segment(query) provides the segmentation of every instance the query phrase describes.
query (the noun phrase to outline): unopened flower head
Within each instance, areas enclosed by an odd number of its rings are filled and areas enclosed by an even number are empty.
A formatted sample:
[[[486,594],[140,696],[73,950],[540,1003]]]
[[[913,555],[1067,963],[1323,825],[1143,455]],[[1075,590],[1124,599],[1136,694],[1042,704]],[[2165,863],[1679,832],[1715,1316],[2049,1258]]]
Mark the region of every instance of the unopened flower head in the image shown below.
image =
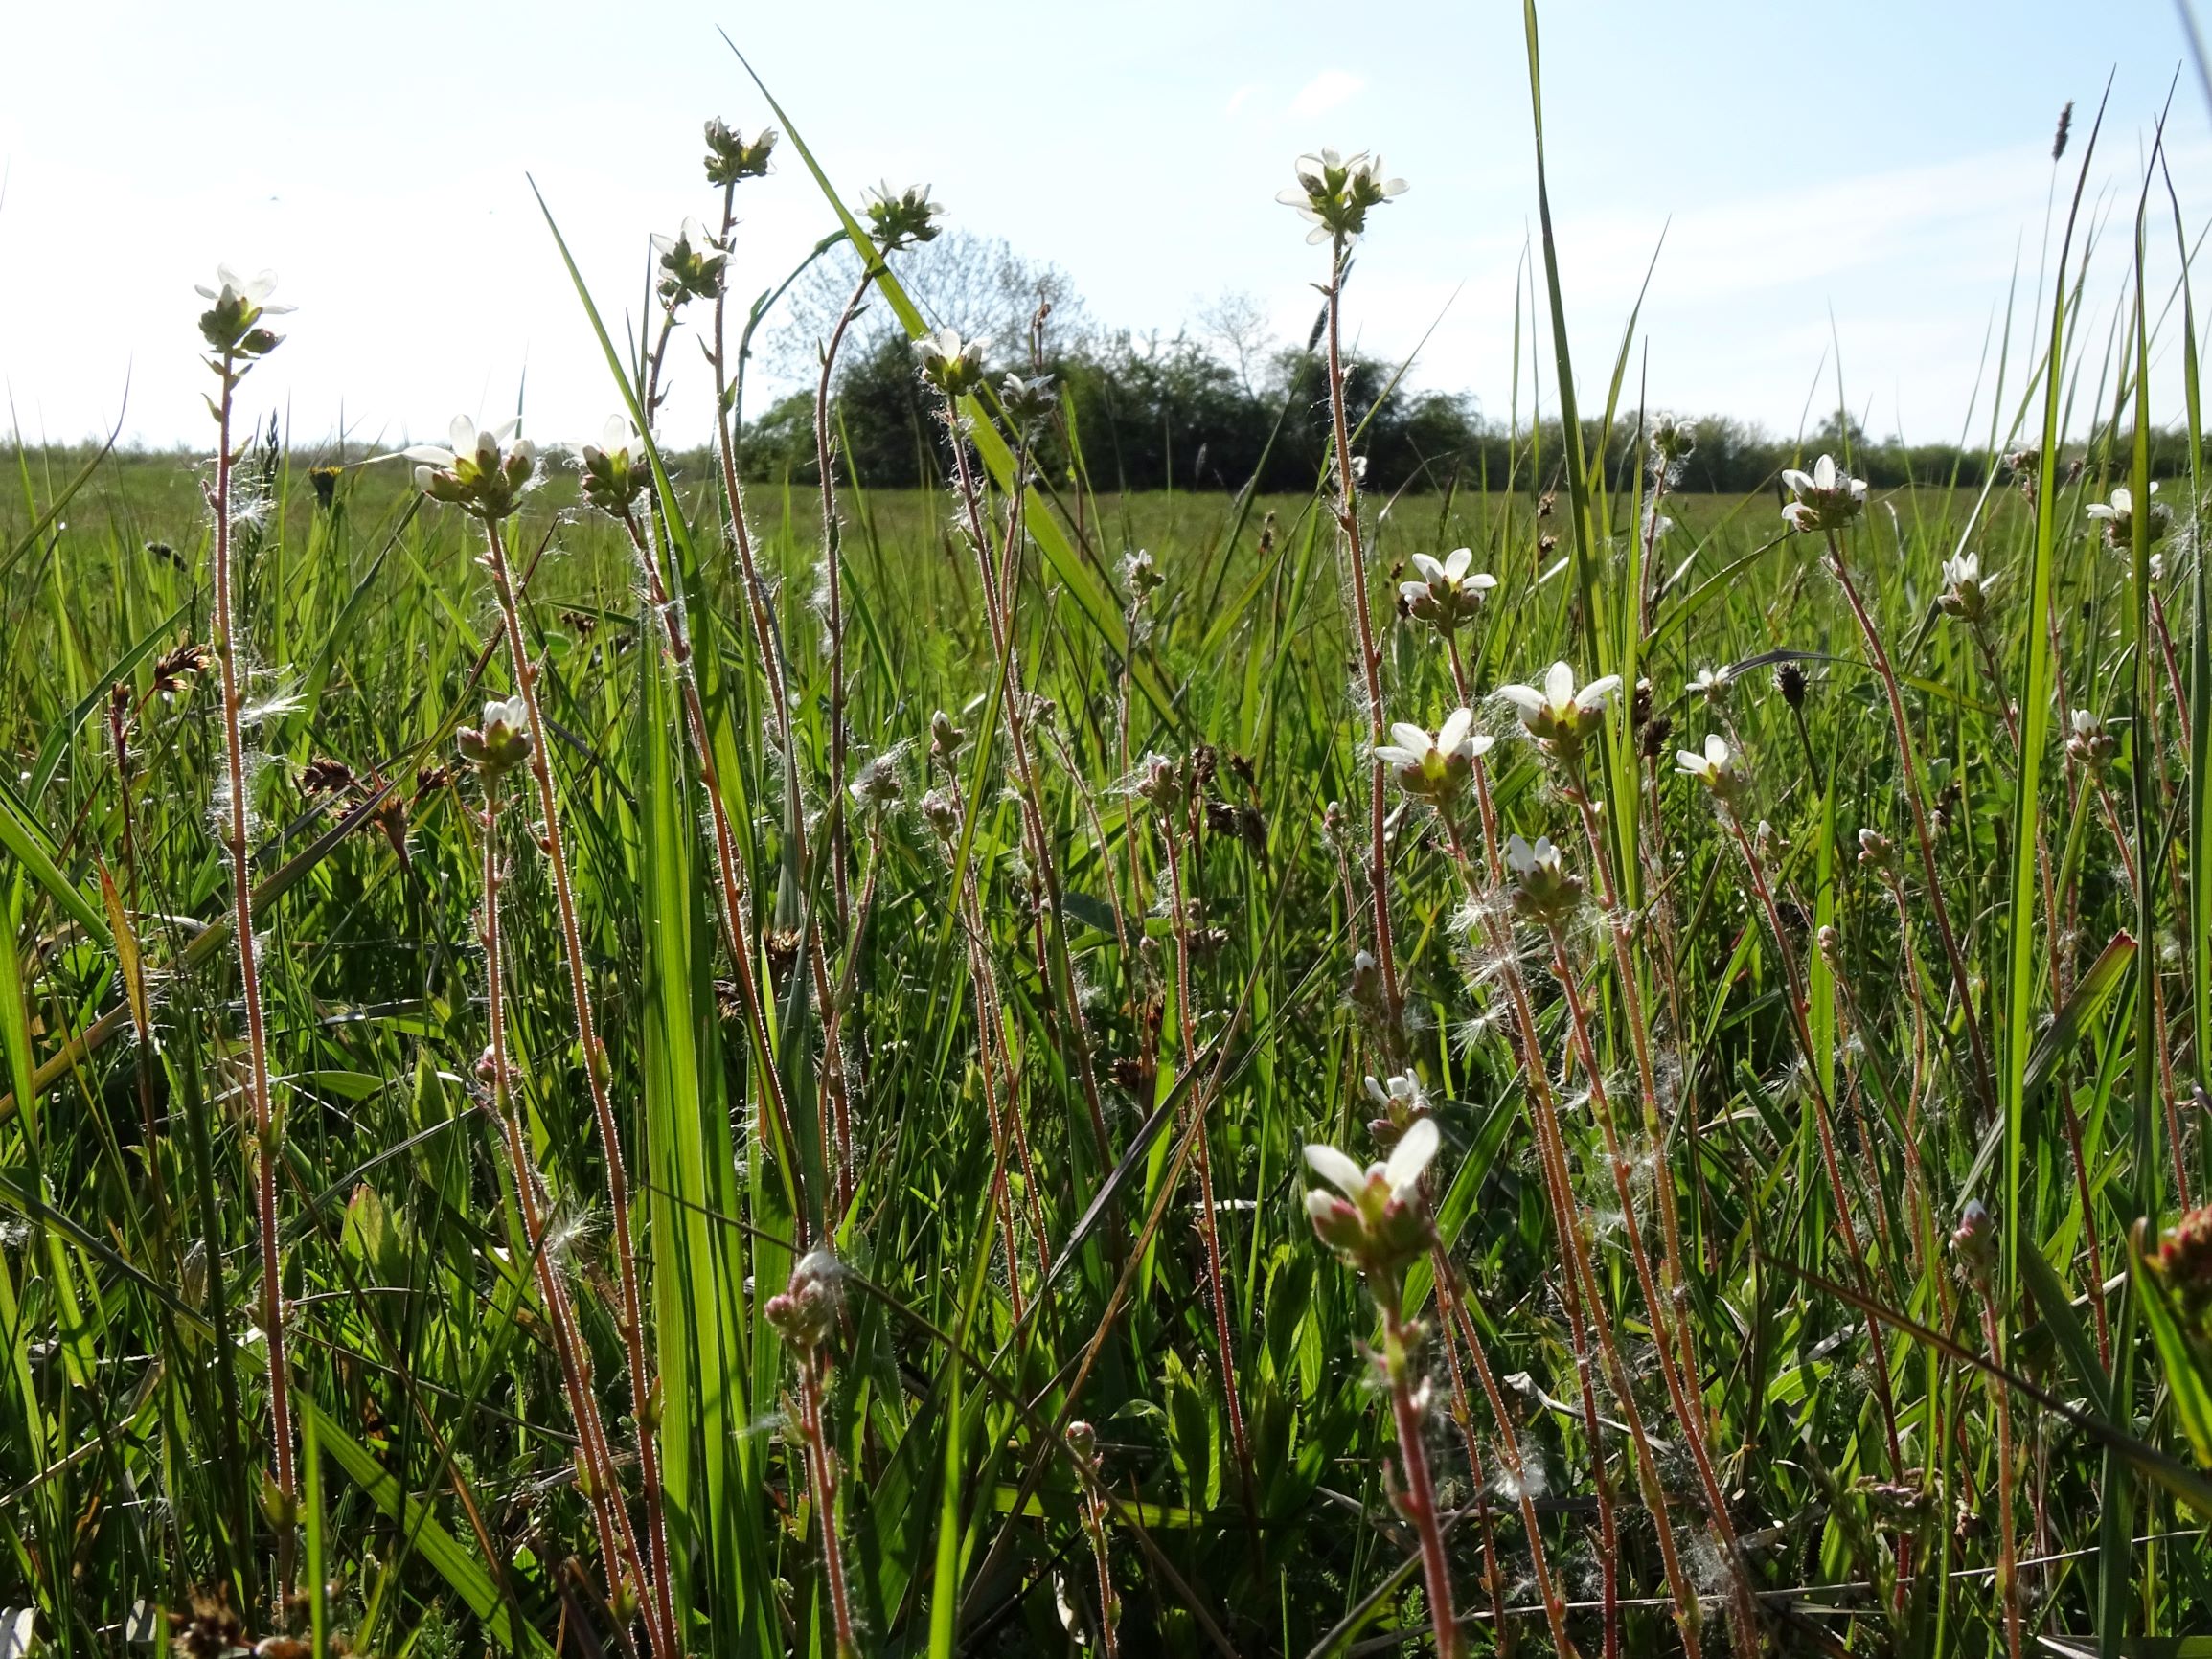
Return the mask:
[[[929,186],[922,185],[896,192],[886,182],[867,193],[863,209],[878,250],[886,254],[936,239],[941,229],[942,205],[928,198]]]
[[[1622,683],[1618,675],[1608,675],[1577,689],[1573,668],[1563,661],[1555,663],[1547,672],[1542,689],[1524,685],[1502,685],[1493,696],[1513,705],[1528,733],[1568,761],[1578,755],[1583,741],[1598,730],[1605,702],[1618,692]]]
[[[1423,552],[1411,556],[1421,580],[1401,582],[1401,594],[1409,614],[1447,633],[1472,621],[1496,580],[1493,575],[1471,571],[1473,551],[1464,547],[1452,551],[1440,560]]]
[[[1819,456],[1811,473],[1791,468],[1781,473],[1782,483],[1798,497],[1781,511],[1792,529],[1807,533],[1834,533],[1847,528],[1863,511],[1867,494],[1867,483],[1841,470],[1830,455]]]
[[[1153,557],[1147,550],[1139,549],[1127,554],[1120,563],[1121,576],[1133,601],[1143,602],[1165,582]]]
[[[290,312],[291,307],[267,304],[277,281],[274,271],[264,271],[250,280],[241,278],[228,266],[219,266],[215,286],[195,285],[195,291],[210,304],[198,321],[203,339],[217,357],[253,359],[265,355],[279,344],[281,338],[260,325],[262,318]]]
[[[704,128],[707,150],[705,161],[706,176],[710,185],[724,186],[765,175],[771,170],[770,156],[781,136],[776,127],[764,127],[756,138],[749,139],[716,117],[708,119]]]
[[[943,789],[934,789],[926,792],[919,806],[924,821],[941,841],[948,845],[959,833],[962,821],[961,808],[950,792]]]
[[[1669,478],[1696,448],[1696,421],[1679,416],[1664,412],[1654,416],[1651,426],[1649,443],[1652,467],[1654,474],[1662,478]]]
[[[499,778],[527,761],[534,746],[526,701],[520,695],[485,703],[480,727],[460,727],[455,734],[460,753],[488,780]]]
[[[694,297],[712,300],[720,294],[728,255],[696,217],[686,217],[674,237],[657,234],[650,239],[658,257],[658,293],[672,308]]]
[[[1403,179],[1384,177],[1380,156],[1361,151],[1347,157],[1326,148],[1317,153],[1300,156],[1295,164],[1297,186],[1279,193],[1277,200],[1295,209],[1311,226],[1307,239],[1311,244],[1333,242],[1344,247],[1364,232],[1368,211],[1404,193],[1407,187]]]
[[[903,797],[904,785],[900,774],[897,752],[887,752],[871,759],[857,770],[848,786],[855,804],[863,809],[880,812],[896,807]]]
[[[1473,764],[1495,741],[1490,735],[1473,732],[1473,712],[1464,707],[1451,712],[1434,736],[1421,727],[1401,721],[1391,726],[1392,742],[1375,747],[1374,753],[1407,794],[1438,806],[1448,806],[1460,793],[1472,774]]]
[[[617,518],[627,516],[631,504],[650,481],[650,470],[635,430],[627,418],[617,414],[606,420],[598,443],[579,446],[581,491],[588,502]]]
[[[1994,1266],[1996,1243],[1995,1219],[1979,1199],[1970,1199],[1962,1209],[1959,1220],[1951,1235],[1951,1241],[1969,1274],[1977,1281],[1985,1280]]]
[[[1311,1171],[1330,1185],[1310,1190],[1306,1201],[1308,1215],[1321,1241],[1370,1275],[1388,1276],[1400,1271],[1425,1249],[1429,1236],[1429,1217],[1420,1190],[1423,1177],[1440,1147],[1440,1136],[1433,1118],[1421,1118],[1406,1130],[1384,1162],[1363,1166],[1337,1148],[1320,1144],[1308,1144],[1304,1154]]]
[[[947,397],[956,398],[976,390],[984,378],[983,359],[988,341],[980,337],[964,341],[955,330],[940,329],[913,343],[924,377]]]
[[[804,1256],[793,1269],[786,1290],[768,1299],[763,1309],[769,1324],[787,1343],[804,1354],[812,1354],[829,1346],[835,1334],[842,1295],[843,1266],[835,1255],[826,1249],[816,1249]]]
[[[948,715],[940,708],[931,715],[931,753],[934,758],[948,763],[958,752],[966,738],[965,730],[955,725]]]
[[[1033,434],[1049,420],[1058,406],[1054,391],[1054,378],[1050,374],[1026,376],[1009,371],[998,386],[999,406],[1006,420],[1018,434]]]
[[[1162,818],[1173,822],[1182,815],[1189,804],[1190,788],[1186,769],[1166,756],[1152,751],[1138,761],[1131,792],[1152,807]]]
[[[456,505],[488,521],[501,520],[514,512],[536,468],[536,447],[528,441],[513,437],[519,423],[513,420],[491,430],[481,429],[469,416],[457,416],[450,426],[448,447],[419,445],[404,451],[405,458],[416,462],[415,480],[419,489],[433,499]]]
[[[1512,905],[1517,917],[1545,926],[1565,921],[1579,906],[1583,893],[1582,879],[1565,868],[1560,852],[1548,837],[1539,837],[1533,844],[1516,833],[1509,838],[1505,858],[1512,886]]]
[[[1721,805],[1732,807],[1742,796],[1745,782],[1739,759],[1724,738],[1717,734],[1707,734],[1701,753],[1686,750],[1677,751],[1677,770],[1698,779]]]
[[[2118,754],[2118,739],[2111,734],[2103,718],[2086,708],[2075,707],[2070,713],[2068,733],[2065,745],[2068,755],[2093,776],[2101,773]]]
[[[2131,550],[2133,544],[2134,506],[2132,489],[2125,485],[2112,489],[2108,502],[2089,504],[2086,510],[2088,516],[2101,525],[2107,544],[2116,551]],[[2149,541],[2155,543],[2164,538],[2171,527],[2172,510],[2164,503],[2154,499],[2150,503],[2146,518],[2146,534]],[[2159,487],[2154,482],[2150,490],[2155,497]]]
[[[1942,567],[1943,589],[1938,594],[1936,602],[1944,614],[1972,623],[1978,623],[1985,614],[1988,590],[1995,585],[1996,576],[1983,578],[1977,554],[1964,552],[1945,561]]]
[[[1896,860],[1895,845],[1891,838],[1871,828],[1860,828],[1858,838],[1859,846],[1859,861],[1860,865],[1873,870],[1889,870],[1894,868]]]
[[[2188,1333],[2201,1340],[2212,1333],[2212,1207],[2201,1207],[2186,1212],[2163,1237],[2148,1262],[2176,1303]]]

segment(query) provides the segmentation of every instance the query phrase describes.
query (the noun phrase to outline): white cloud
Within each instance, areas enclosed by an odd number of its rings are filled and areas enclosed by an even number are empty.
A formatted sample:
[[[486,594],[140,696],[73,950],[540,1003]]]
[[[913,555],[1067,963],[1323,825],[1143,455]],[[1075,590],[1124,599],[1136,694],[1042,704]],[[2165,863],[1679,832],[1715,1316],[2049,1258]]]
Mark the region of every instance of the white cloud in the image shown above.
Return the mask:
[[[1330,69],[1315,77],[1293,97],[1288,109],[1290,116],[1303,118],[1319,114],[1346,103],[1365,88],[1366,79],[1339,69]]]

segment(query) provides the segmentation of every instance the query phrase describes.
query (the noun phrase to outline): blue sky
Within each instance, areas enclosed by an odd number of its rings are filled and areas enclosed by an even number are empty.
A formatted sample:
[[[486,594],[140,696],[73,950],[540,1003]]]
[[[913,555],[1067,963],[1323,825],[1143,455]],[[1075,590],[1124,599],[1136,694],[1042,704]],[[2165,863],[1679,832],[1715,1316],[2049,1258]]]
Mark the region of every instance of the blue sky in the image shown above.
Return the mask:
[[[1114,5],[718,4],[213,8],[80,2],[17,9],[0,113],[0,375],[25,436],[71,441],[115,420],[128,384],[127,434],[149,443],[203,441],[192,288],[219,261],[280,272],[289,340],[249,384],[248,402],[287,411],[297,433],[383,441],[442,431],[452,412],[511,413],[525,376],[531,427],[546,440],[595,433],[612,392],[526,184],[536,177],[604,303],[635,304],[648,236],[711,205],[697,170],[703,116],[755,127],[767,112],[715,29],[741,43],[843,188],[928,180],[955,221],[1064,267],[1101,322],[1171,330],[1226,290],[1250,292],[1289,336],[1311,315],[1318,256],[1275,196],[1300,149],[1375,148],[1412,184],[1364,246],[1351,304],[1362,345],[1395,356],[1429,334],[1416,378],[1471,392],[1498,418],[1513,398],[1514,294],[1536,210],[1519,6],[1120,0]],[[1836,342],[1849,399],[1874,429],[1930,441],[1956,435],[2018,258],[2025,302],[2036,282],[2056,111],[2071,97],[2085,119],[2117,72],[2091,193],[2124,222],[2156,115],[2185,48],[2169,0],[1783,6],[1726,0],[1666,7],[1564,0],[1542,12],[1553,195],[1583,375],[1608,363],[1663,227],[1667,234],[1639,328],[1653,402],[1795,427],[1809,397],[1832,406]],[[773,283],[828,225],[820,195],[789,156],[775,178],[748,188],[736,287],[747,296]],[[2193,81],[2183,80],[2168,133],[2191,228],[2212,219],[2212,135]],[[704,420],[696,356],[681,356],[671,419]],[[2122,276],[2117,236],[2091,283],[2102,323]]]

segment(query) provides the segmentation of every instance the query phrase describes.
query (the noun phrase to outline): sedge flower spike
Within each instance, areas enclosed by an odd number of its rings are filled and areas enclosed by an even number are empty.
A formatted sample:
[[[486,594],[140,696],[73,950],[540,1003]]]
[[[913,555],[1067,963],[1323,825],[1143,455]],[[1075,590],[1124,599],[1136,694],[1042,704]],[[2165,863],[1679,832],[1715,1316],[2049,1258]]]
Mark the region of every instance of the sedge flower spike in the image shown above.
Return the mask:
[[[1386,766],[1407,794],[1439,806],[1449,805],[1471,776],[1473,764],[1495,741],[1490,735],[1473,732],[1473,711],[1463,707],[1452,712],[1433,736],[1420,726],[1399,721],[1391,727],[1392,742],[1375,747],[1373,756]]]
[[[490,430],[480,429],[471,417],[456,416],[449,429],[449,447],[418,444],[402,453],[415,464],[415,485],[430,498],[459,506],[473,515],[493,522],[513,513],[536,470],[536,452],[530,441],[513,438],[520,421],[510,421]]]
[[[1831,455],[1822,454],[1810,473],[1792,468],[1782,471],[1781,480],[1798,498],[1782,510],[1782,515],[1793,530],[1804,533],[1830,533],[1844,530],[1862,512],[1867,497],[1867,483],[1840,469]]]
[[[1577,689],[1573,668],[1562,660],[1550,667],[1541,689],[1524,685],[1503,685],[1492,695],[1514,706],[1529,735],[1571,759],[1585,739],[1597,730],[1606,702],[1619,691],[1622,682],[1618,675],[1607,675]]]
[[[1278,194],[1277,201],[1295,209],[1311,226],[1306,240],[1313,244],[1332,242],[1347,246],[1365,231],[1367,212],[1404,193],[1406,181],[1383,176],[1380,156],[1362,151],[1345,158],[1334,149],[1300,156],[1294,165],[1298,185]]]
[[[1689,750],[1677,751],[1677,771],[1699,780],[1718,802],[1731,806],[1742,795],[1745,781],[1739,760],[1724,738],[1717,734],[1709,734],[1704,740],[1702,753]]]
[[[1489,592],[1496,586],[1496,579],[1490,574],[1471,572],[1472,549],[1458,547],[1440,560],[1423,552],[1411,557],[1421,578],[1401,582],[1400,589],[1407,613],[1446,633],[1473,621]]]
[[[1362,1166],[1345,1152],[1325,1144],[1309,1144],[1303,1153],[1311,1171],[1335,1191],[1317,1186],[1307,1193],[1306,1212],[1321,1240],[1362,1270],[1382,1276],[1396,1272],[1425,1249],[1429,1221],[1420,1190],[1422,1179],[1439,1148],[1440,1135],[1433,1118],[1420,1118],[1408,1127],[1384,1162]]]

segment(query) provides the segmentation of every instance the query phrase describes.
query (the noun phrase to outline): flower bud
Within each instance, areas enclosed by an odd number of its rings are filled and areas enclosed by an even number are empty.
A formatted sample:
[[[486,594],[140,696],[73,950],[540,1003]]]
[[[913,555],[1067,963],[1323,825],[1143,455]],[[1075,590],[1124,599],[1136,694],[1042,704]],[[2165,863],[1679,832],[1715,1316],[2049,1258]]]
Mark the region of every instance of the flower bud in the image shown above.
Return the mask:
[[[786,1342],[804,1354],[812,1354],[827,1347],[835,1334],[842,1295],[842,1264],[832,1252],[817,1248],[802,1258],[793,1269],[786,1290],[768,1300],[763,1309],[770,1325]]]
[[[519,695],[503,701],[492,701],[485,704],[482,727],[460,727],[455,736],[460,752],[488,781],[499,778],[525,762],[532,753],[533,741],[526,702]]]

